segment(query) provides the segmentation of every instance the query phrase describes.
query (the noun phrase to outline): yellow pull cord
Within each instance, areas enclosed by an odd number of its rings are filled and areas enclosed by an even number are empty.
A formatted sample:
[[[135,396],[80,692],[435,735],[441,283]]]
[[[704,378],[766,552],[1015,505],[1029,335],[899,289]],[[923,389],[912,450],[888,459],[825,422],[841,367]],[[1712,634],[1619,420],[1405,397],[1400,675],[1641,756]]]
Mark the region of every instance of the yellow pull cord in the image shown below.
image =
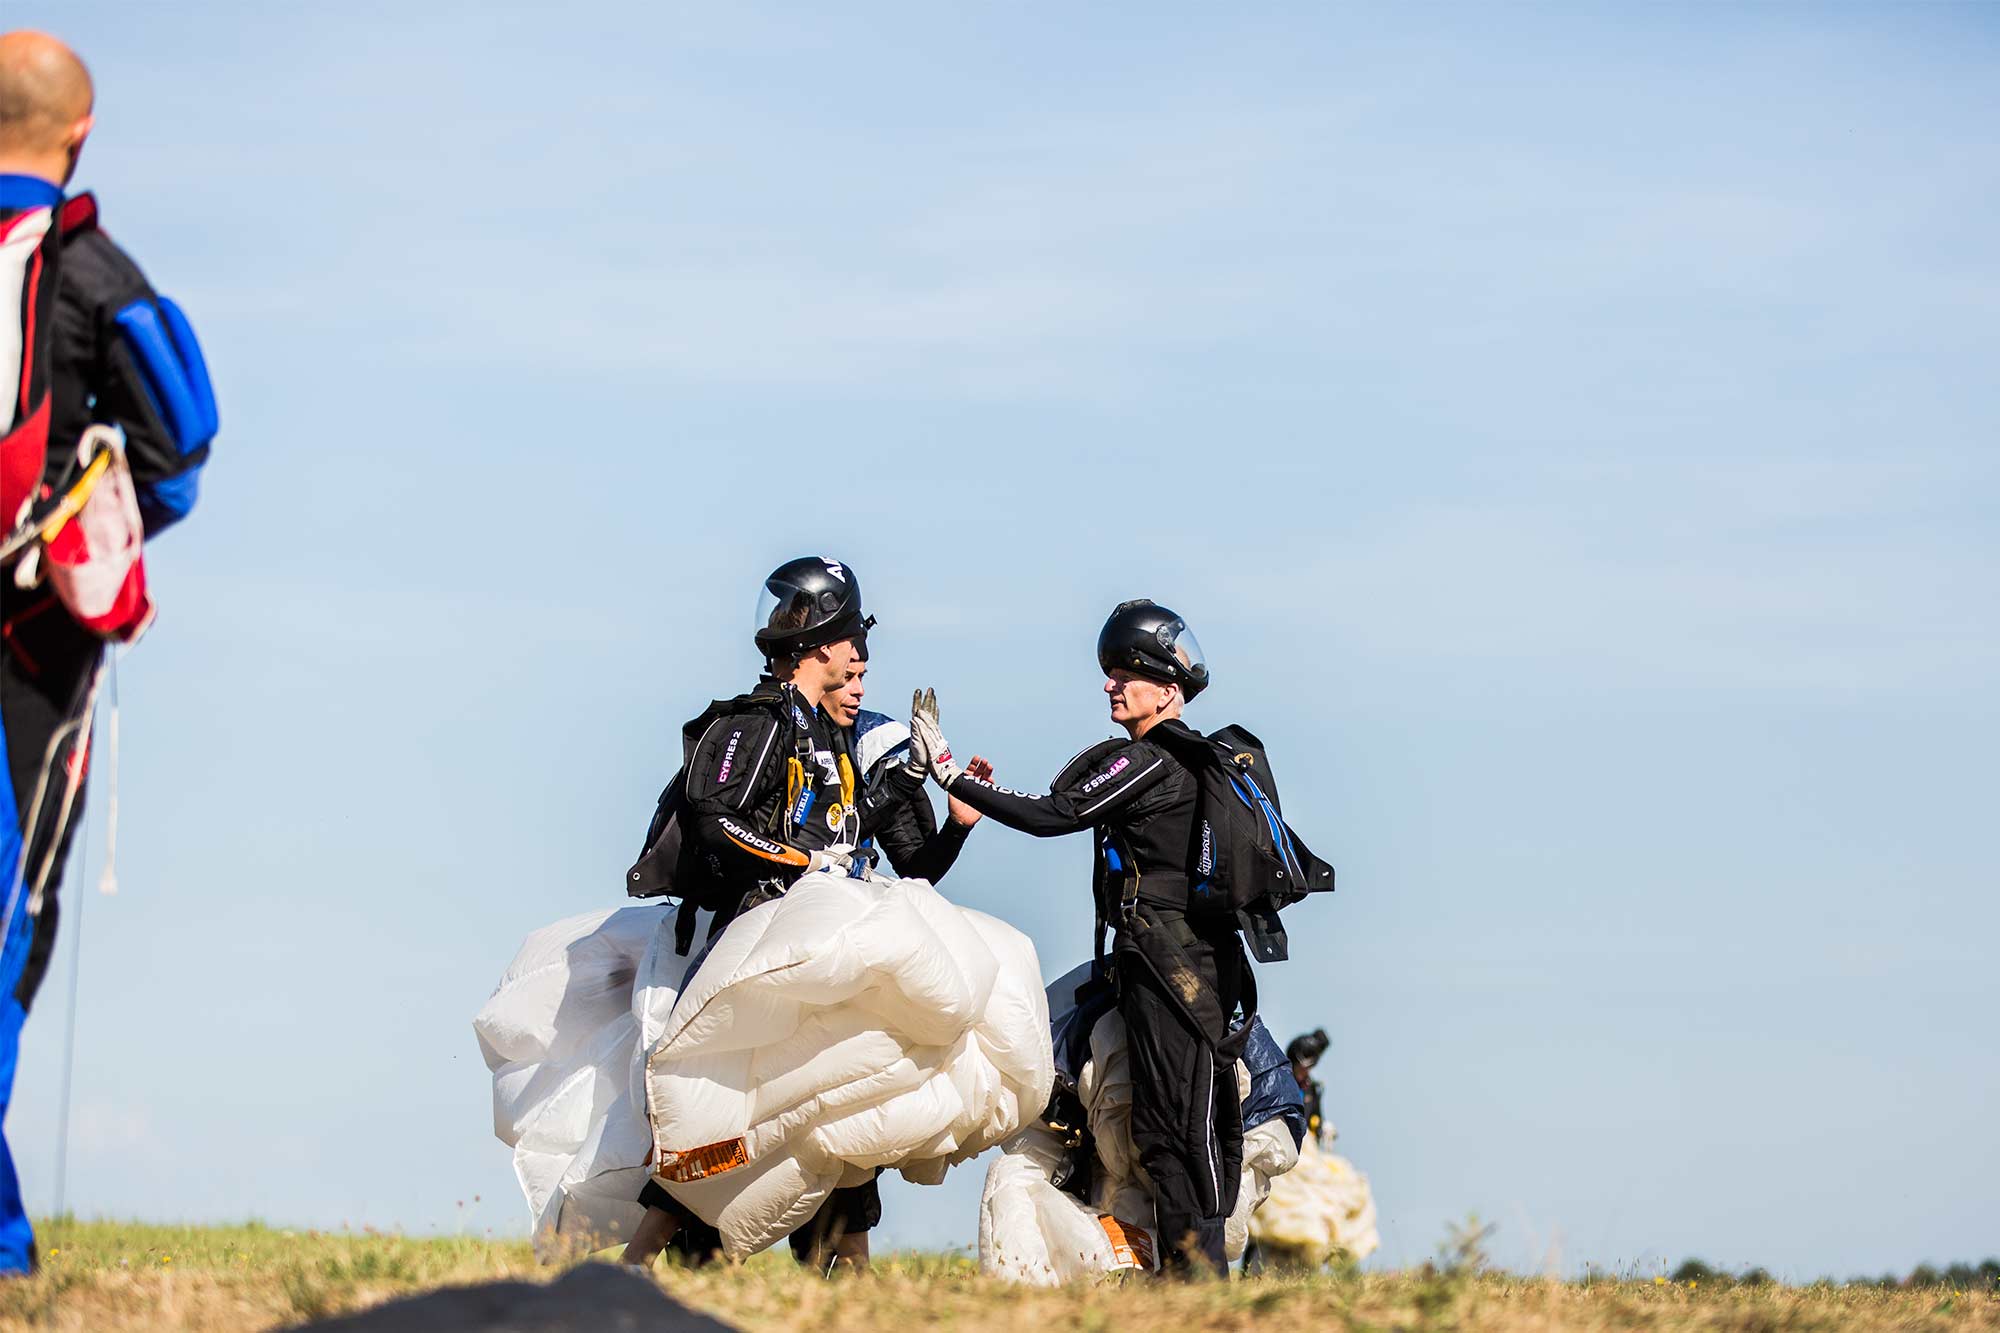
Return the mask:
[[[112,456],[110,449],[101,449],[80,477],[65,493],[40,530],[40,537],[45,542],[51,541],[84,507],[98,482],[109,468]]]

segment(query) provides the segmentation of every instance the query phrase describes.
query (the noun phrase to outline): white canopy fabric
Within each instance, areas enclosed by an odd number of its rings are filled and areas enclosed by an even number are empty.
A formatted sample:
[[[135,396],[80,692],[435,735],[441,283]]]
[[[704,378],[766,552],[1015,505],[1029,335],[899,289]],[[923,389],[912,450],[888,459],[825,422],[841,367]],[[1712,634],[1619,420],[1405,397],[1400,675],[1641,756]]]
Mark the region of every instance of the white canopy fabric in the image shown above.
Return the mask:
[[[1078,1093],[1086,1111],[1097,1162],[1088,1203],[1055,1185],[1066,1153],[1058,1137],[1039,1122],[1011,1137],[989,1167],[981,1204],[980,1261],[985,1274],[1033,1285],[1055,1286],[1129,1269],[1151,1270],[1158,1266],[1154,1195],[1131,1138],[1132,1081],[1124,1021],[1114,1009],[1098,1020],[1089,1036],[1090,1057],[1078,1074]],[[1225,1250],[1232,1262],[1243,1255],[1253,1213],[1297,1159],[1297,1148],[1283,1119],[1271,1119],[1246,1131],[1238,1203],[1225,1228]],[[1085,964],[1049,986],[1048,1006],[1059,1015],[1074,1006],[1074,993],[1089,971]],[[1252,1083],[1247,1068],[1237,1065],[1239,1096],[1248,1097]]]
[[[1359,1261],[1379,1248],[1375,1208],[1368,1180],[1347,1159],[1323,1149],[1308,1136],[1295,1169],[1274,1183],[1267,1203],[1251,1220],[1250,1231],[1273,1262],[1316,1266],[1342,1252]]]
[[[495,1080],[496,1134],[511,1147],[543,1257],[623,1240],[642,1215],[635,1198],[656,1167],[667,1189],[721,1232],[726,1254],[740,1258],[769,1246],[809,1218],[834,1187],[865,1182],[877,1168],[896,1168],[918,1183],[939,1183],[947,1170],[1032,1123],[1046,1103],[1054,1079],[1047,1011],[1033,944],[1011,925],[950,903],[925,882],[821,874],[804,876],[783,897],[739,915],[694,965],[673,953],[673,909],[651,905],[573,918],[532,934],[474,1024]]]

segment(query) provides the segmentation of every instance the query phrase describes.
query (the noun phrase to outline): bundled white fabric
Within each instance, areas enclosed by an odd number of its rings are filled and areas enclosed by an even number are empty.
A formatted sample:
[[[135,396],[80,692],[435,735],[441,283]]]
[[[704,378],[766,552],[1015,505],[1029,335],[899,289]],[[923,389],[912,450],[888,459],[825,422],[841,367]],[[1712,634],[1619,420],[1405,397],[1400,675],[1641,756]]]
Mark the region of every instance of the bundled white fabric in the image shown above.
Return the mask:
[[[635,1200],[657,1159],[669,1189],[721,1231],[727,1254],[740,1258],[772,1244],[810,1216],[834,1186],[865,1182],[876,1167],[898,1167],[913,1181],[938,1184],[946,1170],[1032,1122],[1046,1103],[1054,1076],[1038,960],[1027,937],[996,919],[950,904],[923,881],[855,880],[820,873],[802,878],[784,897],[743,914],[701,955],[689,994],[680,991],[691,961],[673,953],[673,908],[653,904],[571,918],[531,934],[474,1024],[495,1082],[496,1134],[510,1145],[534,1221],[536,1251],[545,1259],[626,1239],[643,1213]],[[741,1141],[720,1155],[692,1151]]]
[[[1090,1056],[1078,1074],[1077,1089],[1098,1158],[1088,1204],[1054,1184],[1066,1154],[1058,1137],[1040,1124],[1009,1140],[988,1170],[981,1206],[980,1257],[983,1273],[1033,1285],[1052,1286],[1129,1269],[1151,1270],[1158,1265],[1155,1208],[1150,1181],[1140,1164],[1130,1130],[1133,1089],[1124,1021],[1114,1009],[1099,1019],[1089,1035]],[[1299,1153],[1284,1119],[1274,1118],[1246,1130],[1238,1205],[1225,1225],[1225,1251],[1231,1262],[1243,1257],[1252,1215],[1270,1193],[1273,1180],[1292,1169]],[[1087,963],[1048,987],[1049,1008],[1060,1015],[1074,1006],[1074,994],[1089,972]],[[1252,1087],[1248,1069],[1237,1063],[1238,1096],[1247,1098]]]
[[[1150,1185],[1138,1167],[1129,1132],[1132,1085],[1123,1021],[1114,1010],[1099,1020],[1090,1034],[1091,1055],[1079,1072],[1078,1091],[1100,1159],[1090,1205],[1055,1185],[1068,1151],[1057,1135],[1038,1123],[1008,1141],[988,1169],[980,1205],[979,1254],[983,1273],[1032,1285],[1052,1286],[1129,1269],[1150,1270],[1157,1266]],[[1053,983],[1047,990],[1049,1009],[1060,1014],[1074,1007],[1074,993],[1089,971],[1087,964]]]
[[[845,878],[822,873],[805,876],[780,900],[758,906],[732,923],[699,966],[648,1057],[645,1085],[660,1175],[675,1196],[718,1229],[732,1258],[757,1252],[808,1219],[834,1187],[865,1182],[876,1168],[895,1167],[917,1183],[939,1183],[947,1169],[1012,1136],[1040,1116],[1054,1081],[1047,1012],[1034,946],[1013,926],[946,901],[925,881]]]
[[[1268,1201],[1251,1223],[1250,1231],[1275,1262],[1318,1266],[1340,1251],[1360,1260],[1379,1248],[1375,1210],[1368,1180],[1344,1158],[1324,1150],[1309,1136],[1300,1155],[1295,1169],[1273,1184]]]
[[[528,1201],[537,1253],[546,1260],[627,1239],[644,1211],[637,1202],[652,1144],[644,1112],[642,1051],[663,1027],[687,962],[672,952],[673,908],[654,903],[572,917],[530,934],[473,1024],[487,1063],[494,1075],[495,1134],[514,1149],[515,1171]]]
[[[1253,1217],[1265,1204],[1279,1179],[1292,1171],[1300,1159],[1300,1147],[1293,1139],[1291,1130],[1282,1118],[1274,1118],[1247,1129],[1244,1134],[1242,1175],[1236,1207],[1225,1223],[1225,1253],[1232,1262],[1241,1259],[1246,1251]],[[1239,1082],[1247,1091],[1250,1077],[1239,1062]]]

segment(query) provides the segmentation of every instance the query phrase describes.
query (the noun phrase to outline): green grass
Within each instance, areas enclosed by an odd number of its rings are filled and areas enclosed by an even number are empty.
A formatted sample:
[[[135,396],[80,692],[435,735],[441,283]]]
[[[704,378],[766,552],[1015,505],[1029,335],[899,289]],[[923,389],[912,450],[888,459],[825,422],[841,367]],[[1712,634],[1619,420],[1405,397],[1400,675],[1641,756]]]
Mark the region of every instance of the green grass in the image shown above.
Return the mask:
[[[1986,1291],[1821,1284],[1802,1288],[1729,1280],[1594,1277],[1572,1283],[1481,1273],[1475,1235],[1436,1264],[1402,1274],[1287,1274],[1225,1284],[1107,1283],[1054,1293],[986,1282],[965,1254],[887,1255],[869,1277],[829,1282],[801,1274],[781,1249],[734,1269],[659,1272],[660,1284],[688,1304],[752,1331],[808,1328],[867,1333],[915,1325],[966,1330],[1014,1328],[1103,1331],[1342,1329],[1358,1333],[1538,1333],[1555,1330],[1763,1333],[1888,1329],[1943,1333],[2000,1329],[2000,1297]],[[296,1231],[259,1226],[183,1227],[58,1219],[40,1225],[44,1270],[35,1278],[0,1285],[0,1329],[153,1330],[243,1330],[275,1328],[431,1289],[507,1277],[548,1280],[558,1271],[537,1265],[525,1242]]]

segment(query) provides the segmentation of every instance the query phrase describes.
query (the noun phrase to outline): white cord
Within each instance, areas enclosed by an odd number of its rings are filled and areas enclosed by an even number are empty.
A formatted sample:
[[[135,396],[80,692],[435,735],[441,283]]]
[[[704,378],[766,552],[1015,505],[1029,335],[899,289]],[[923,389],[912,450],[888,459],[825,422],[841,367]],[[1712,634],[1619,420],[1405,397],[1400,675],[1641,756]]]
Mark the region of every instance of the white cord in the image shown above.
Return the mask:
[[[107,847],[105,865],[97,887],[101,895],[110,896],[117,894],[116,862],[118,819],[119,733],[119,698],[117,666],[123,650],[115,645],[108,647],[111,698],[107,743],[108,778],[106,827],[107,833]]]

